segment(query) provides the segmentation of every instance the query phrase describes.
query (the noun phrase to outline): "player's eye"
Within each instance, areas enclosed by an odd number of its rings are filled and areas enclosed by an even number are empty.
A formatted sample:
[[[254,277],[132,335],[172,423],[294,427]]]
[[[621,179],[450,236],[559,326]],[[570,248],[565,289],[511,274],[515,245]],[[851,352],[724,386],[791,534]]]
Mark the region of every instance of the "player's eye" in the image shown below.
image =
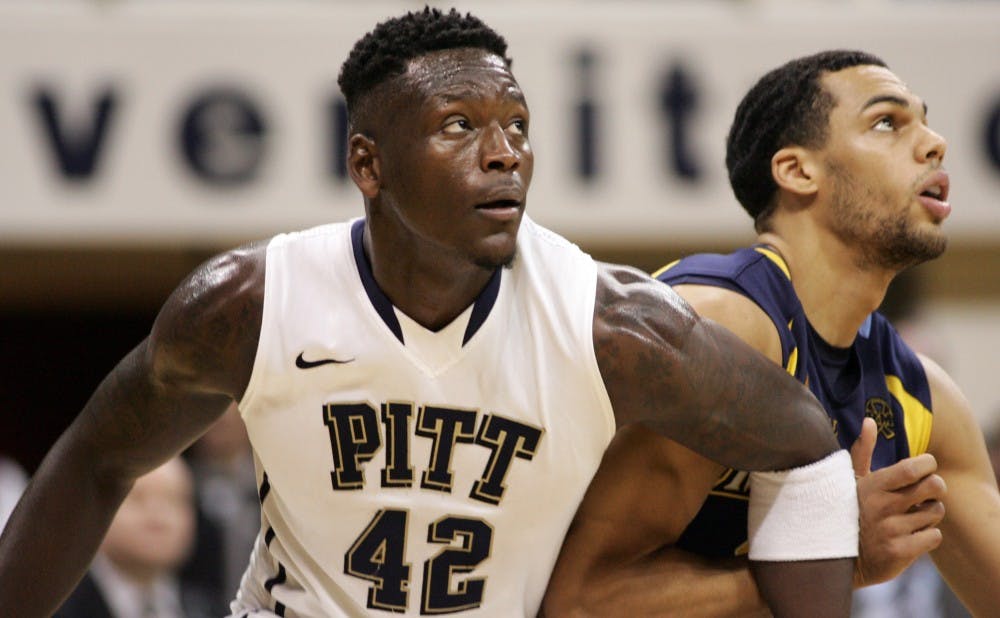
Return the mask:
[[[508,130],[513,133],[520,135],[526,135],[527,131],[527,123],[524,119],[520,119],[520,118],[515,120],[508,125]]]
[[[471,125],[467,119],[463,117],[451,117],[445,121],[442,131],[445,133],[456,134],[471,130]]]
[[[874,129],[878,131],[889,132],[893,131],[896,127],[895,121],[889,116],[883,116],[877,120],[873,126]]]

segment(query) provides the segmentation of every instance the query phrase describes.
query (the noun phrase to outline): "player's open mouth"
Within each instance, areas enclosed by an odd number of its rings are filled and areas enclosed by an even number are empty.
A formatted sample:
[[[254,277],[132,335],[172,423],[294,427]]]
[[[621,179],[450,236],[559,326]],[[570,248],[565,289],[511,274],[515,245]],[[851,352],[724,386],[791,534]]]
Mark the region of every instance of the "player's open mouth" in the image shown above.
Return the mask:
[[[481,215],[493,221],[505,223],[516,221],[520,215],[522,208],[522,202],[514,199],[501,199],[484,203],[476,206],[476,210]]]
[[[521,202],[511,199],[507,199],[503,200],[498,200],[482,204],[476,206],[477,209],[494,210],[499,209],[520,208]]]
[[[918,196],[920,202],[936,221],[943,221],[950,213],[951,207],[947,200],[950,187],[950,182],[947,172],[939,171],[930,176],[921,186]]]

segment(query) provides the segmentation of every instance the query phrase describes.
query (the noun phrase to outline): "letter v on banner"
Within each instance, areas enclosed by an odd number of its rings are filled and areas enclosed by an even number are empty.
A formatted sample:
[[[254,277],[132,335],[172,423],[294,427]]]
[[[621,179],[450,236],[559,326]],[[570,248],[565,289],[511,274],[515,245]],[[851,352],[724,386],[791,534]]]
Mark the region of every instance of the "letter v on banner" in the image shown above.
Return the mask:
[[[77,181],[88,181],[94,176],[117,103],[117,94],[109,87],[100,92],[93,101],[92,110],[89,116],[89,123],[74,123],[67,121],[60,102],[49,88],[38,86],[34,91],[31,102],[50,145],[58,169],[65,179]]]

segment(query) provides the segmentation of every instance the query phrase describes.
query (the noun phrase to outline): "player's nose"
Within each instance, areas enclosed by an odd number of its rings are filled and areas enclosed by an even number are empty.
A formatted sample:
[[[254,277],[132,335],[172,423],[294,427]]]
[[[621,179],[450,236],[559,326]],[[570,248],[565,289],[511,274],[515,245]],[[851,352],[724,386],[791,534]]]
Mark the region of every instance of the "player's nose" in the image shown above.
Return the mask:
[[[943,161],[944,156],[947,149],[947,142],[944,137],[925,125],[922,128],[922,134],[917,146],[917,157],[920,162],[926,162],[936,159],[939,164]]]
[[[521,156],[519,150],[512,144],[508,135],[498,123],[492,123],[483,130],[480,147],[482,171],[496,170],[501,171],[513,171],[519,167]]]

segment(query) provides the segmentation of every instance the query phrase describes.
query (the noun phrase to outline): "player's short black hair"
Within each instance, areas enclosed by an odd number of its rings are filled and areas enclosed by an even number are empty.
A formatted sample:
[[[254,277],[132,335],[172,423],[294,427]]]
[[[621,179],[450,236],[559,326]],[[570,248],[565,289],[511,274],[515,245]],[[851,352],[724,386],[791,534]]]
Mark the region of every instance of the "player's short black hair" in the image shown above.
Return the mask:
[[[403,74],[409,61],[433,51],[462,48],[480,48],[504,58],[509,67],[511,60],[506,57],[507,43],[505,39],[479,19],[470,14],[462,15],[453,8],[447,12],[425,6],[422,11],[412,12],[383,21],[358,41],[341,67],[338,83],[347,103],[349,117],[353,116],[360,100],[377,86],[389,78]]]
[[[827,139],[829,114],[836,102],[831,94],[822,88],[820,80],[824,72],[835,72],[858,65],[888,66],[883,60],[866,52],[849,50],[830,50],[795,59],[767,73],[749,91],[738,106],[727,140],[726,163],[732,188],[743,208],[754,218],[757,229],[761,232],[773,208],[777,186],[771,174],[771,159],[778,150],[792,144],[813,148],[821,147]]]

